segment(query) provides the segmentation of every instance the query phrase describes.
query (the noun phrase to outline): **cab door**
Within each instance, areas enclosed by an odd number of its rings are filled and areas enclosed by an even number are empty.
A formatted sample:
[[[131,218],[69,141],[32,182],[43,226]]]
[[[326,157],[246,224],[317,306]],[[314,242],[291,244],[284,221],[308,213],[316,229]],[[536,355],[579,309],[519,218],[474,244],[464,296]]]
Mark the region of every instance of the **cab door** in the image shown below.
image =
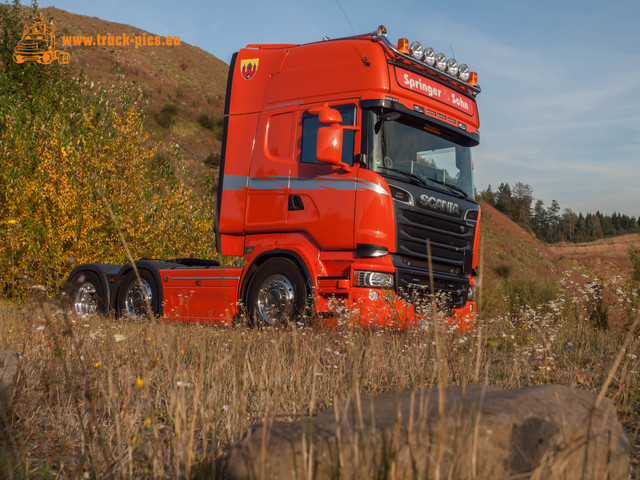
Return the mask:
[[[292,154],[292,132],[294,128],[294,112],[273,113],[268,112],[262,114],[257,126],[255,142],[246,186],[247,198],[244,226],[245,233],[278,233],[285,230],[287,218],[287,207],[290,177],[295,164]]]
[[[299,112],[298,131],[296,146],[296,159],[290,180],[287,205],[287,231],[306,233],[321,250],[354,250],[354,216],[357,181],[358,165],[353,162],[360,149],[360,131],[343,130],[342,161],[351,167],[351,171],[317,161],[316,150],[318,129],[322,126],[317,115],[311,114],[308,107]],[[342,117],[342,125],[357,126],[359,121],[358,109],[355,103],[342,103],[329,106],[339,111]]]

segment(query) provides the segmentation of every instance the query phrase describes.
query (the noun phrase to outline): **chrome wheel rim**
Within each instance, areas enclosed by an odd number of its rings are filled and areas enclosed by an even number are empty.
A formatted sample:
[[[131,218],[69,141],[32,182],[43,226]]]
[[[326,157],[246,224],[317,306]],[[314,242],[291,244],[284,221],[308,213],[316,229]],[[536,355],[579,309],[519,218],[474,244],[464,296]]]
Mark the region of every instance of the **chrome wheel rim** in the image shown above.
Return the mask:
[[[95,285],[90,282],[83,282],[77,290],[74,300],[74,309],[77,314],[86,314],[97,312],[98,302]]]
[[[143,278],[140,282],[137,281],[129,286],[125,296],[125,310],[129,316],[137,317],[146,315],[148,311],[148,307],[151,303],[152,297],[152,292],[151,287],[148,281]]]
[[[278,274],[274,274],[265,279],[258,293],[257,302],[257,311],[264,322],[268,324],[273,324],[285,318],[291,314],[294,304],[294,291],[292,283],[285,276]]]

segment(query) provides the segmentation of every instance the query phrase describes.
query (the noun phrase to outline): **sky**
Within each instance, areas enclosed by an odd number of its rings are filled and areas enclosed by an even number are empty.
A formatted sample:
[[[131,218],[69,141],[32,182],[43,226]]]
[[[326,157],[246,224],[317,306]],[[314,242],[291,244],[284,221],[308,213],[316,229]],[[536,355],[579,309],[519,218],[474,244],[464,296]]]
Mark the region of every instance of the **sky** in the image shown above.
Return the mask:
[[[490,184],[495,192],[501,182],[530,184],[534,197],[549,206],[552,199],[575,212],[625,213],[639,218],[640,212],[640,0],[563,0],[527,2],[508,0],[437,2],[426,0],[331,0],[311,2],[303,0],[248,0],[244,1],[196,0],[106,0],[91,2],[84,0],[39,0],[40,7],[53,6],[71,12],[131,25],[161,36],[181,36],[181,41],[200,47],[229,64],[233,52],[251,43],[304,43],[374,31],[380,23],[385,25],[394,44],[402,36],[419,42],[469,65],[477,74],[482,92],[477,98],[481,124],[481,144],[473,150],[477,190],[484,190]]]

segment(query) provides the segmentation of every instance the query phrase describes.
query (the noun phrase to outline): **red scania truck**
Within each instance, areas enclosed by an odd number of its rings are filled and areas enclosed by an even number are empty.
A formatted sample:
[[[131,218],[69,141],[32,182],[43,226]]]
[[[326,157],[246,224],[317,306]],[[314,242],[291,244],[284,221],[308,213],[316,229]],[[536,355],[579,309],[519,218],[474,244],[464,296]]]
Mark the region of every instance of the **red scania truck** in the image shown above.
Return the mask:
[[[373,33],[306,44],[249,45],[233,55],[228,78],[216,219],[216,241],[220,254],[245,257],[245,267],[224,267],[213,261],[195,259],[141,260],[124,265],[86,264],[75,267],[65,286],[76,312],[94,311],[133,315],[153,314],[166,321],[230,324],[240,313],[268,325],[292,318],[335,318],[339,314],[365,325],[416,325],[421,319],[415,303],[433,291],[445,297],[451,320],[466,330],[475,318],[474,278],[478,262],[480,210],[474,196],[473,167],[470,149],[479,143],[479,121],[475,97],[480,91],[475,72],[440,53],[403,38],[392,45],[383,26]]]

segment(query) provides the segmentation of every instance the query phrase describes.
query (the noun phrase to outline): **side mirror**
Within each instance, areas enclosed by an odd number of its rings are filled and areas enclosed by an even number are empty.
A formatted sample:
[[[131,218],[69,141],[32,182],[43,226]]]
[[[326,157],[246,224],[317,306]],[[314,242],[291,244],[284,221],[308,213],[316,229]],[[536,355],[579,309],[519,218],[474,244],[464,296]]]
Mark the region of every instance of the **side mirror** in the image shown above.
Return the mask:
[[[332,165],[338,166],[342,166],[342,148],[343,132],[341,126],[338,124],[333,124],[329,126],[318,128],[316,154],[318,161]]]
[[[311,109],[309,113],[318,115],[320,124],[327,125],[318,129],[316,149],[316,156],[318,161],[332,165],[341,167],[347,172],[351,171],[351,167],[347,164],[342,162],[343,127],[339,124],[342,122],[342,117],[339,111],[330,107],[325,104],[324,106]]]
[[[326,103],[323,106],[310,109],[309,113],[319,116],[319,122],[324,125],[335,124],[340,124],[342,121],[342,117],[339,111],[330,107]]]

